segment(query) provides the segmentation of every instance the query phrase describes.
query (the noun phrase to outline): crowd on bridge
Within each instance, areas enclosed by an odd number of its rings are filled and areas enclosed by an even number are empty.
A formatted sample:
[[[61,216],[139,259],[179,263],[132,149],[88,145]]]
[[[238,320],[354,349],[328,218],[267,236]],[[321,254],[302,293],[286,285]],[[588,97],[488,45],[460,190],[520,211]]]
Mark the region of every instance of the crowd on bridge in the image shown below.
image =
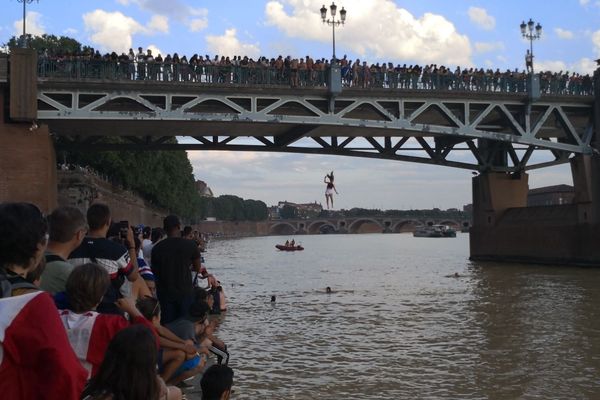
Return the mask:
[[[201,234],[190,227],[183,227],[177,215],[166,216],[162,227],[136,227],[127,221],[113,222],[109,207],[100,203],[92,204],[85,215],[76,207],[58,207],[46,218],[35,205],[27,203],[0,203],[0,392],[5,399],[116,400],[120,399],[145,400],[183,399],[190,380],[198,378],[203,400],[222,400],[230,397],[234,371],[227,365],[229,358],[226,344],[216,336],[220,316],[227,308],[224,290],[217,278],[204,267],[202,254],[206,247]]]
[[[92,79],[203,83],[208,84],[271,85],[289,85],[293,87],[327,87],[327,73],[331,65],[328,59],[314,59],[310,56],[295,58],[291,56],[272,58],[262,56],[256,59],[245,56],[193,55],[189,57],[175,53],[164,56],[152,54],[152,50],[139,47],[137,53],[132,49],[119,55],[115,52],[102,54],[95,49],[87,49],[80,53],[51,54],[42,50],[39,59],[38,76],[46,78]],[[526,93],[529,73],[519,69],[500,71],[501,69],[452,67],[434,64],[421,66],[416,64],[372,63],[358,59],[352,61],[345,56],[337,61],[340,65],[342,82],[345,87],[426,90],[453,90],[504,93]],[[555,72],[541,71],[539,75],[541,92],[546,94],[565,95],[593,95],[593,78],[589,75],[566,71]]]

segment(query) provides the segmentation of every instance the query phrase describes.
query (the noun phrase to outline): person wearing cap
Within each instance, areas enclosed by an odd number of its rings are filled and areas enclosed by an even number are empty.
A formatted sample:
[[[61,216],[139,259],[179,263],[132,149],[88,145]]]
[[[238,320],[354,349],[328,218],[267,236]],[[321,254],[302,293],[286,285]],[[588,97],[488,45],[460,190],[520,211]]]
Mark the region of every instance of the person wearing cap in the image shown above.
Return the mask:
[[[193,280],[190,271],[190,265],[193,271],[200,272],[201,266],[200,252],[196,243],[192,240],[181,238],[181,222],[177,216],[169,215],[163,221],[164,228],[167,238],[159,242],[153,247],[151,255],[151,267],[155,277],[157,295],[162,309],[162,323],[166,324],[179,318],[184,317],[193,301]]]

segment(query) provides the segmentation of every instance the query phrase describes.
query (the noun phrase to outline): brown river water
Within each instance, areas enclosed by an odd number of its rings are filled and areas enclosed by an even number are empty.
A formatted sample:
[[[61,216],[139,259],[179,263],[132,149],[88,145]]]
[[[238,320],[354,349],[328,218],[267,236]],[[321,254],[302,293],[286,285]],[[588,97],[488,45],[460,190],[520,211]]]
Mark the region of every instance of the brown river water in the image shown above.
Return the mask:
[[[222,320],[218,335],[227,342],[231,355],[230,366],[235,370],[233,399],[600,399],[600,269],[508,264],[476,263],[468,261],[468,234],[458,234],[458,238],[415,238],[407,234],[322,235],[295,237],[306,249],[301,252],[289,253],[277,251],[273,245],[285,242],[285,237],[263,237],[211,242],[205,257],[207,266],[224,285],[229,301],[229,310]],[[325,286],[331,286],[333,293],[325,294]],[[277,297],[275,304],[270,302],[271,294]]]

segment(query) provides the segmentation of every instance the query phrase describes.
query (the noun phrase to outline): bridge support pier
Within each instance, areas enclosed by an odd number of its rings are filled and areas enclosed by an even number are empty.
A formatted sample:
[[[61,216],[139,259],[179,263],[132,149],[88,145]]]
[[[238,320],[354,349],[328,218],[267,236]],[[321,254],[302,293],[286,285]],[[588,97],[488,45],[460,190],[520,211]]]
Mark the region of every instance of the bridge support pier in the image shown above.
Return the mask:
[[[57,206],[57,187],[56,160],[53,142],[46,126],[42,126],[37,129],[30,131],[32,123],[6,123],[0,117],[0,202],[29,202],[35,204],[44,212],[49,212]],[[2,96],[0,96],[0,111],[2,108]]]
[[[600,246],[596,245],[600,232],[600,156],[576,156],[571,162],[575,192],[574,204],[540,207],[526,207],[528,187],[527,182],[527,174],[513,175],[501,173],[485,173],[473,178],[473,225],[470,230],[470,260],[534,263],[568,265],[600,266]]]
[[[10,103],[8,86],[0,84],[0,202],[14,201],[34,203],[44,212],[49,212],[57,206],[57,188],[56,159],[53,142],[47,126],[38,126],[34,123],[37,111],[37,81],[36,77],[37,61],[35,51],[27,49],[15,49],[11,54],[10,95]],[[5,113],[10,108],[9,116]],[[9,103],[10,107],[5,107]]]

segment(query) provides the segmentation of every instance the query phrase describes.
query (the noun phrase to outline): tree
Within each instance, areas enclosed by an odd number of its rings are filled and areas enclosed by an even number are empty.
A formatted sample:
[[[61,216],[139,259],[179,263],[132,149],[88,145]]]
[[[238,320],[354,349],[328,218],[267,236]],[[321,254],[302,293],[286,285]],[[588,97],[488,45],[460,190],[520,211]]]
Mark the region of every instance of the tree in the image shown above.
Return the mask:
[[[170,151],[155,151],[151,153],[140,151],[118,151],[96,152],[93,147],[88,150],[68,151],[62,151],[58,158],[65,158],[70,163],[91,167],[99,172],[108,176],[113,181],[140,194],[153,203],[185,218],[193,219],[199,217],[199,212],[201,208],[200,196],[196,190],[192,167],[185,151],[180,150]],[[126,143],[123,138],[106,137],[102,141],[112,143]],[[176,139],[172,138],[168,143],[176,143]],[[60,148],[60,138],[56,143]]]
[[[91,50],[90,46],[84,46],[75,39],[65,36],[59,36],[44,34],[40,36],[33,36],[30,34],[26,34],[28,47],[36,50],[40,52],[44,50],[48,50],[48,53],[54,55],[71,53],[72,54]],[[20,39],[14,35],[5,45],[11,48],[16,48],[20,47]]]

